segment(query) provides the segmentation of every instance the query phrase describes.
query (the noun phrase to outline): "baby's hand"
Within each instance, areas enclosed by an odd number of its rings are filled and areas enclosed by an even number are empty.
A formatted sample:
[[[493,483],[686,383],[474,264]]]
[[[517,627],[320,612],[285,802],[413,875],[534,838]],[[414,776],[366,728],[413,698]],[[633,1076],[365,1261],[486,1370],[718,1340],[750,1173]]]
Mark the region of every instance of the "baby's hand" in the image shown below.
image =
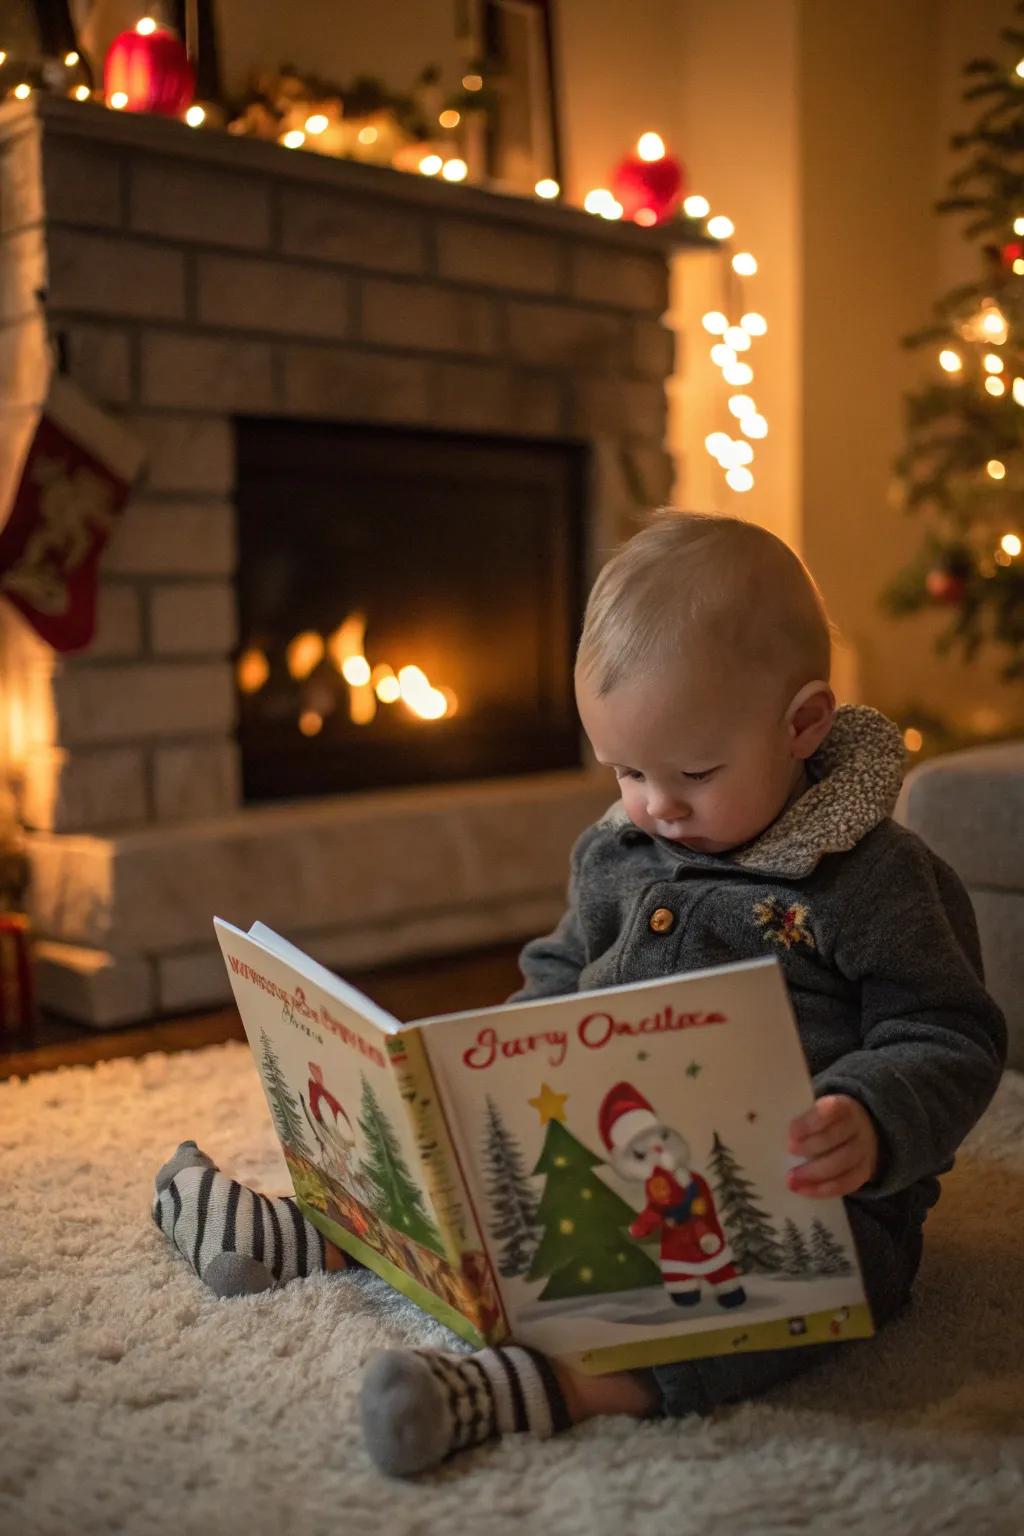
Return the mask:
[[[811,1111],[791,1122],[789,1137],[789,1153],[807,1160],[788,1174],[787,1183],[790,1191],[818,1198],[850,1195],[871,1180],[877,1169],[879,1154],[878,1136],[871,1116],[857,1100],[845,1095],[833,1095],[820,1098]]]

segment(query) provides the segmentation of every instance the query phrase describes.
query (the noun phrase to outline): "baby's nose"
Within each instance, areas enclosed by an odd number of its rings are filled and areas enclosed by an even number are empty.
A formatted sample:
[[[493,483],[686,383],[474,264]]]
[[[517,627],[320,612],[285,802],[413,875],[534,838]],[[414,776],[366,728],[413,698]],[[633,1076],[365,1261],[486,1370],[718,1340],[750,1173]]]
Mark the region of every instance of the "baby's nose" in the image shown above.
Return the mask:
[[[665,821],[688,820],[692,814],[690,807],[666,792],[653,790],[647,796],[647,813],[653,819]]]

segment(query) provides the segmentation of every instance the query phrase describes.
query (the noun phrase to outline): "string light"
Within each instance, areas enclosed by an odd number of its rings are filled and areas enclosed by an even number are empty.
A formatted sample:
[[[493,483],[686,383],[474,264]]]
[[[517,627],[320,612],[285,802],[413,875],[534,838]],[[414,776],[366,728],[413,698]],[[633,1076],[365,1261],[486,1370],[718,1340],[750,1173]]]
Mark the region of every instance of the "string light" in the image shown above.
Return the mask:
[[[733,269],[740,276],[754,276],[758,270],[758,264],[755,257],[749,252],[736,253],[732,260]]]
[[[648,207],[642,207],[637,210],[633,216],[633,222],[643,227],[653,227],[658,221],[658,215],[654,210]]]
[[[995,397],[1000,397],[1005,394],[1006,388],[1005,384],[1001,378],[997,376],[989,376],[985,382],[985,388],[988,393]]]
[[[586,212],[600,216],[604,208],[615,201],[613,195],[608,188],[594,188],[588,192],[584,198],[583,206]]]
[[[1013,558],[1020,555],[1024,546],[1020,537],[1013,533],[1008,533],[1003,536],[1000,542],[1000,547],[1003,552]]]
[[[1024,235],[1024,216],[1019,216],[1014,220],[1013,229],[1014,233],[1018,235]]]
[[[76,51],[72,50],[67,53],[64,58],[64,65],[68,68],[74,68],[80,61],[80,54]]]
[[[13,94],[16,99],[21,100],[27,99],[31,94],[31,87],[27,82],[22,82],[14,87]],[[125,102],[127,101],[127,97],[125,97]]]
[[[733,467],[726,472],[725,479],[729,486],[737,492],[746,492],[753,488],[754,482],[754,475],[745,467]]]
[[[996,459],[992,459],[987,462],[986,468],[988,475],[993,479],[999,481],[1005,478],[1006,470],[1004,463]]]
[[[147,36],[151,35],[157,31],[157,22],[151,17],[147,16],[140,19],[136,26],[136,30],[140,35]]]
[[[462,84],[464,89],[469,92],[475,92],[480,91],[483,87],[483,80],[481,75],[477,73],[468,73],[462,77]]]
[[[947,373],[953,373],[961,371],[963,365],[959,354],[951,349],[945,349],[939,353],[939,364]]]
[[[994,353],[987,353],[983,359],[983,365],[985,370],[990,373],[1002,373],[1004,366],[1003,359]]]
[[[1016,66],[1015,72],[1018,77],[1024,78],[1024,59],[1021,59]]]
[[[923,746],[923,737],[921,732],[915,728],[907,728],[903,734],[903,742],[905,747],[908,752],[915,753],[919,752]]]
[[[736,355],[732,348],[723,342],[719,342],[710,349],[710,355],[713,362],[720,368],[724,368],[736,362]]]
[[[612,197],[610,201],[603,206],[600,211],[600,216],[608,220],[617,220],[622,218],[624,212],[624,208],[621,202]]]
[[[716,215],[708,220],[706,228],[709,235],[716,239],[724,240],[730,237],[734,232],[735,226],[729,218],[723,215]]]
[[[723,369],[723,376],[727,384],[735,386],[745,386],[751,383],[754,377],[753,369],[747,364],[737,361],[726,365]]]
[[[300,715],[299,724],[299,729],[304,736],[311,737],[317,735],[322,729],[324,721],[322,716],[313,710],[307,710]]]
[[[696,219],[706,217],[710,212],[710,205],[707,199],[700,195],[690,195],[683,201],[683,211],[687,217]]]
[[[720,431],[709,434],[705,439],[705,447],[711,456],[720,459],[722,454],[727,450],[731,442],[730,437],[726,433]]]
[[[88,100],[91,94],[89,86],[81,84],[75,88],[73,95],[75,99],[81,102]]]
[[[418,168],[421,174],[431,176],[436,175],[441,171],[443,164],[442,156],[435,154],[431,154],[424,157],[419,161]]]
[[[654,132],[646,132],[640,136],[637,145],[637,153],[640,159],[646,162],[655,162],[665,157],[666,148],[661,136]]]
[[[749,395],[737,394],[730,397],[728,404],[729,411],[740,420],[756,412],[755,402]]]
[[[1013,400],[1019,405],[1024,406],[1024,378],[1020,377],[1016,377],[1013,382],[1012,389]]]
[[[314,113],[307,118],[304,125],[306,133],[316,136],[325,132],[329,125],[329,118],[324,113]],[[365,140],[362,135],[368,131],[365,127],[359,134],[360,143],[373,142],[373,140]],[[372,131],[376,138],[376,129]]]
[[[5,63],[7,58],[7,54],[5,50],[0,49],[0,67]]]
[[[187,125],[193,128],[198,128],[203,124],[206,118],[206,114],[205,110],[201,105],[196,104],[188,108],[185,114],[185,121]]]
[[[543,178],[535,184],[534,191],[536,196],[546,200],[556,199],[560,194],[561,189],[559,183],[552,178]]]
[[[285,147],[292,149],[300,148],[304,144],[306,136],[302,130],[298,129],[294,129],[286,132],[280,137],[280,143]]]
[[[740,427],[745,436],[755,439],[762,439],[768,435],[768,424],[766,419],[762,414],[755,412],[741,419]]]
[[[709,311],[702,318],[702,324],[705,330],[711,334],[720,336],[724,334],[729,327],[728,319],[721,311]]]
[[[1024,275],[1024,258],[1016,257],[1013,262],[1012,267],[1014,275]]]
[[[464,181],[468,174],[468,164],[460,158],[453,158],[444,163],[441,173],[444,180],[454,183]]]
[[[760,337],[765,335],[767,331],[767,323],[763,315],[757,312],[748,312],[741,317],[740,325],[751,337]]]
[[[458,126],[461,120],[461,115],[456,109],[446,109],[440,113],[438,121],[441,127],[447,129],[453,129]]]
[[[122,91],[113,92],[109,100],[110,107],[114,110],[122,110],[128,105],[128,94]]]
[[[725,331],[723,339],[736,353],[748,350],[751,345],[751,338],[744,328],[732,326]]]

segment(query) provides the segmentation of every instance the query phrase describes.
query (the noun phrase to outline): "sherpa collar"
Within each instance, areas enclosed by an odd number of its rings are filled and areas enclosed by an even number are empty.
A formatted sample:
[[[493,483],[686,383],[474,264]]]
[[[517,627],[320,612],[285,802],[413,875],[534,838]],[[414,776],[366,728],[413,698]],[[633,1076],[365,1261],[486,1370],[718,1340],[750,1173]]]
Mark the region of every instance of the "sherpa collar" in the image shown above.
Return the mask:
[[[797,879],[809,875],[826,854],[848,851],[891,814],[901,787],[905,758],[900,730],[880,712],[866,706],[843,706],[838,709],[829,736],[807,764],[811,787],[754,841],[725,855],[700,854],[659,838],[653,839],[683,861],[708,864],[727,862],[742,869]],[[633,827],[620,800],[607,811],[601,823],[624,833]]]

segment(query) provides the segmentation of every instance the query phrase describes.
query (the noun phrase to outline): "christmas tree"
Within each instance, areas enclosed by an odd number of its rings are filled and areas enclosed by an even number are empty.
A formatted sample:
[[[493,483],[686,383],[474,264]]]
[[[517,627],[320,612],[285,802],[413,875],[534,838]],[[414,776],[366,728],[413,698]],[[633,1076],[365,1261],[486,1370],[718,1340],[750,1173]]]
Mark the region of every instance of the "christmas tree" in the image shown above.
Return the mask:
[[[313,1158],[305,1138],[301,1113],[282,1071],[279,1060],[265,1031],[261,1030],[262,1059],[260,1064],[263,1077],[270,1099],[273,1116],[279,1136],[292,1149],[308,1160]]]
[[[852,1267],[842,1246],[818,1217],[812,1223],[809,1236],[810,1258],[816,1273],[826,1276],[845,1276],[852,1273]]]
[[[963,234],[978,244],[979,280],[954,289],[934,305],[935,323],[906,340],[908,345],[932,344],[945,378],[907,397],[907,448],[897,462],[897,491],[907,509],[927,519],[923,541],[915,561],[894,580],[885,597],[891,612],[904,615],[930,605],[948,605],[952,619],[937,643],[941,653],[958,646],[969,660],[983,644],[995,645],[1007,679],[1024,675],[1024,560],[1022,556],[1024,473],[1024,138],[1024,31],[1009,27],[999,34],[1008,48],[1003,59],[977,58],[966,64],[964,100],[981,104],[975,127],[951,140],[968,158],[950,179],[950,195],[937,204],[938,212],[971,215]]]
[[[362,1161],[362,1173],[374,1192],[374,1207],[378,1215],[390,1226],[444,1257],[444,1248],[441,1238],[424,1206],[422,1193],[405,1164],[396,1134],[380,1105],[367,1078],[363,1074],[359,1124],[368,1145]]]
[[[759,1197],[754,1187],[743,1174],[733,1154],[715,1132],[713,1138],[712,1152],[709,1161],[716,1197],[738,1267],[748,1273],[777,1271],[782,1265],[782,1254],[777,1234],[768,1216],[757,1204]]]
[[[493,1100],[488,1096],[486,1103],[486,1132],[483,1153],[488,1195],[494,1215],[491,1225],[492,1237],[502,1246],[498,1266],[501,1275],[508,1278],[527,1273],[539,1240],[537,1201],[526,1174],[521,1151],[505,1125]]]
[[[808,1252],[806,1242],[798,1227],[792,1219],[787,1218],[783,1228],[782,1251],[782,1262],[780,1266],[786,1274],[795,1277],[810,1277],[817,1271]]]
[[[539,1299],[548,1300],[616,1291],[662,1283],[658,1266],[625,1232],[637,1214],[592,1171],[600,1162],[556,1117],[548,1121],[543,1150],[533,1173],[545,1175],[546,1182],[536,1215],[544,1233],[528,1273],[529,1280],[550,1277]]]

